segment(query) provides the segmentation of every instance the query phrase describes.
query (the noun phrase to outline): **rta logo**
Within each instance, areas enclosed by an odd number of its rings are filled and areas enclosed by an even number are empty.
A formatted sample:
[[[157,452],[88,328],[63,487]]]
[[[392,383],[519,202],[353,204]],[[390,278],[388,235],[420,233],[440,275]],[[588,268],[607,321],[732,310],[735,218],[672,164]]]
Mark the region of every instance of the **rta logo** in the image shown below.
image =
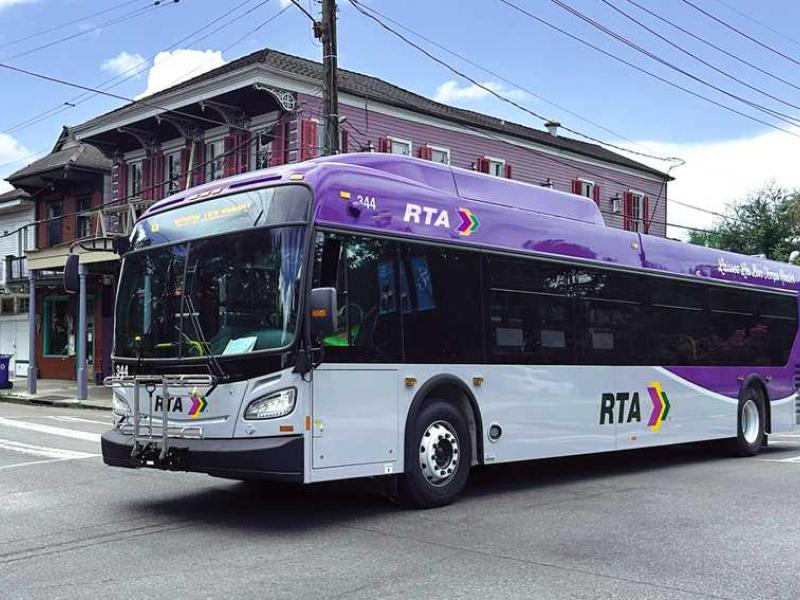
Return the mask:
[[[620,392],[616,393],[603,393],[601,397],[600,418],[599,425],[628,423],[642,421],[639,392]],[[662,424],[666,420],[671,408],[670,402],[666,393],[662,388],[659,382],[650,382],[647,389],[652,405],[652,410],[646,425],[655,433],[660,430]]]
[[[619,423],[629,423],[633,421],[641,422],[641,413],[639,395],[638,391],[631,394],[627,392],[619,392],[617,393],[603,393],[601,397],[600,425]]]

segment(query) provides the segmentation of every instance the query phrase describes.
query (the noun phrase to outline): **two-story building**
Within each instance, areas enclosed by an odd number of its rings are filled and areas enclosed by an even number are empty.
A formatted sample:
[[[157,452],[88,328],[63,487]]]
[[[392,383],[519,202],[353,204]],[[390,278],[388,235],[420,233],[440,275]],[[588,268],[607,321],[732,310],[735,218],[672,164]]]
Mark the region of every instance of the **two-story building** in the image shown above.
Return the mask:
[[[27,276],[34,275],[36,293],[34,318],[36,335],[36,361],[40,378],[76,379],[77,300],[63,291],[62,274],[67,255],[71,250],[84,254],[83,261],[89,264],[88,289],[88,358],[90,378],[97,379],[110,372],[111,333],[113,329],[114,286],[118,269],[118,256],[112,252],[86,252],[74,243],[101,237],[102,223],[101,205],[110,194],[111,161],[96,147],[78,142],[63,134],[51,153],[14,173],[7,178],[10,183],[34,196],[35,209],[28,222],[35,222],[35,245],[25,251]]]
[[[0,354],[6,354],[11,357],[10,364],[11,373],[23,377],[26,373],[28,362],[28,271],[25,253],[32,250],[36,247],[35,211],[35,204],[30,194],[21,189],[13,189],[0,195],[0,320]]]
[[[42,220],[39,249],[30,255],[30,268],[45,272],[62,268],[69,245],[77,237],[105,234],[127,234],[135,217],[152,202],[179,189],[249,170],[300,161],[320,155],[325,145],[321,93],[322,64],[264,48],[211,71],[73,127],[64,129],[52,154],[14,174],[9,180],[32,193],[40,186],[52,186],[36,198],[38,217]],[[444,105],[371,76],[340,69],[339,92],[342,152],[371,151],[408,155],[585,195],[597,202],[608,225],[665,236],[667,175],[606,148],[560,135],[556,122],[543,131],[475,112]],[[71,376],[75,306],[54,284],[41,301],[41,376]],[[98,372],[108,372],[112,286],[116,272],[113,255],[103,252],[91,257],[93,282],[92,359]],[[65,160],[75,154],[75,163]]]

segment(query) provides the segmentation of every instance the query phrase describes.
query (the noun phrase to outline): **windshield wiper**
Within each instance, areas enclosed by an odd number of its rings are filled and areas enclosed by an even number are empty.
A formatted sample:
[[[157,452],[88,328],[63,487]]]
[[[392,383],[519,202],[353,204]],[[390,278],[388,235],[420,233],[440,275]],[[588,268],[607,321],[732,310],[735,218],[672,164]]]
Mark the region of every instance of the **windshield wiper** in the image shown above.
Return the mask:
[[[202,329],[197,312],[190,294],[185,294],[185,302],[189,310],[189,318],[199,339],[199,343],[206,349],[209,365],[213,366],[218,375],[221,379],[228,379],[229,375],[222,366],[217,359],[210,344],[206,338]]]

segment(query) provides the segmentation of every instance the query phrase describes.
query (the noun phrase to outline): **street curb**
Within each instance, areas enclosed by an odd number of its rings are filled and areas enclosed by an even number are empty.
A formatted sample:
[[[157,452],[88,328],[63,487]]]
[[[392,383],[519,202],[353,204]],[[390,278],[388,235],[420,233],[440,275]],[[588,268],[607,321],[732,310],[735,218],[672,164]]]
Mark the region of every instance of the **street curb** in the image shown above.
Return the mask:
[[[1,395],[0,402],[36,406],[47,406],[63,408],[71,408],[86,409],[104,411],[111,411],[113,407],[72,400],[52,400],[32,398],[25,398],[17,396],[11,396]]]

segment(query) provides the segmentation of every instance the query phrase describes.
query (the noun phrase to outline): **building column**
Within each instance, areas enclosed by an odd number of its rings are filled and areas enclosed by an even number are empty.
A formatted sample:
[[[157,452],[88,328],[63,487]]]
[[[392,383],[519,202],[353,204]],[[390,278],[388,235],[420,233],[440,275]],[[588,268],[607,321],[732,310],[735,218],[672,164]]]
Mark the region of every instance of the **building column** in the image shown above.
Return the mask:
[[[88,397],[87,360],[86,352],[88,323],[87,325],[87,299],[86,282],[87,268],[84,263],[80,263],[79,268],[79,309],[77,351],[78,370],[77,371],[77,400],[86,400]]]
[[[36,271],[29,268],[29,315],[28,319],[29,337],[29,357],[27,377],[27,392],[32,395],[37,393],[37,379],[38,375],[37,370],[36,345],[37,336],[36,333],[36,290],[35,286],[36,280]]]

